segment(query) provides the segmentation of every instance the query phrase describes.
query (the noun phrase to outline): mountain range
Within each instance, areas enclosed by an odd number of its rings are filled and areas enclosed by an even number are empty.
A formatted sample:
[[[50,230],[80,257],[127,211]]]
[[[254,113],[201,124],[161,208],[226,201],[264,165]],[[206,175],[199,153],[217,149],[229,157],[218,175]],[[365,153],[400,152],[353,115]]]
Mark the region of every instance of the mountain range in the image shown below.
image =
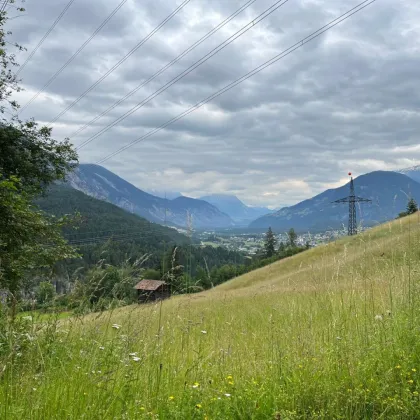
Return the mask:
[[[420,183],[420,165],[416,165],[418,166],[414,166],[397,171],[397,172],[405,175]]]
[[[187,228],[189,214],[192,219],[193,228],[228,228],[234,226],[234,221],[227,215],[211,204],[204,201],[182,196],[170,200],[152,195],[136,187],[110,171],[98,165],[90,164],[80,164],[76,170],[68,175],[68,185],[91,196],[111,203],[132,213],[139,215],[152,222]]]
[[[372,203],[362,203],[357,206],[358,219],[365,226],[371,226],[394,218],[401,212],[405,210],[409,196],[420,200],[420,183],[404,174],[390,171],[376,171],[358,177],[354,181],[356,195],[373,200]],[[270,226],[276,230],[286,230],[293,227],[296,231],[321,231],[329,229],[339,229],[347,225],[348,215],[348,205],[342,204],[333,204],[332,202],[349,195],[349,184],[335,189],[330,189],[310,199],[301,202],[293,206],[283,208],[272,214],[261,217],[250,224],[250,228],[266,228]]]
[[[234,195],[220,194],[216,194],[212,195],[204,196],[201,199],[215,206],[224,213],[229,215],[238,226],[245,226],[257,218],[273,212],[272,210],[264,207],[251,207],[246,205]]]

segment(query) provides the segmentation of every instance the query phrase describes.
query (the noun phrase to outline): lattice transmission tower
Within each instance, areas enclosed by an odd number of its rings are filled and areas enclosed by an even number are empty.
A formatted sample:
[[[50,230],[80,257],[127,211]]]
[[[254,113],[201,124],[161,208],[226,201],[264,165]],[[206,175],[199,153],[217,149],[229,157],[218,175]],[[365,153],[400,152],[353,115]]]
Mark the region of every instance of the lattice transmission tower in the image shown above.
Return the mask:
[[[357,226],[356,207],[356,203],[365,202],[371,202],[372,200],[356,196],[355,193],[353,177],[350,171],[348,175],[351,177],[350,184],[350,196],[334,201],[333,203],[349,203],[349,209],[348,232],[348,236],[357,235]]]

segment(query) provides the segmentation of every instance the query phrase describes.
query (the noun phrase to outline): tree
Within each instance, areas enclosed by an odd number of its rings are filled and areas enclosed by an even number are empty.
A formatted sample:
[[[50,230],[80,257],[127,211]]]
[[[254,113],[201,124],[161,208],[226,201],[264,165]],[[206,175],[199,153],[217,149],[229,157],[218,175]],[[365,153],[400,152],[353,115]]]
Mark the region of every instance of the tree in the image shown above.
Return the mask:
[[[292,248],[295,248],[297,244],[296,243],[297,238],[297,234],[296,234],[294,229],[292,227],[288,232],[288,246]]]
[[[409,215],[417,212],[418,210],[418,206],[414,198],[411,198],[408,202],[407,207],[406,214]]]
[[[0,172],[0,286],[14,293],[20,290],[23,279],[29,274],[33,276],[38,272],[51,271],[58,260],[77,257],[77,253],[67,243],[63,237],[61,231],[62,227],[73,220],[68,217],[58,218],[48,217],[31,204],[31,195],[24,191],[19,180],[14,177],[3,180]]]
[[[52,301],[56,293],[54,286],[50,282],[46,281],[42,281],[39,285],[35,295],[36,297],[37,303],[42,305],[43,304],[48,303]]]
[[[7,12],[0,12],[0,113],[11,112],[12,118],[8,121],[3,117],[0,123],[0,285],[15,294],[19,291],[25,276],[34,275],[38,271],[52,271],[57,261],[77,256],[75,252],[62,237],[61,229],[71,219],[48,217],[33,204],[34,199],[45,191],[53,182],[64,179],[67,172],[73,169],[77,164],[77,155],[68,141],[58,142],[51,138],[51,129],[39,126],[32,120],[23,123],[17,116],[18,104],[10,99],[13,93],[20,90],[13,67],[17,66],[13,55],[7,52],[6,45],[11,43],[7,41],[4,26],[7,16]]]
[[[271,227],[270,226],[265,236],[264,251],[264,255],[267,259],[268,258],[272,257],[275,253],[276,239],[272,231]]]

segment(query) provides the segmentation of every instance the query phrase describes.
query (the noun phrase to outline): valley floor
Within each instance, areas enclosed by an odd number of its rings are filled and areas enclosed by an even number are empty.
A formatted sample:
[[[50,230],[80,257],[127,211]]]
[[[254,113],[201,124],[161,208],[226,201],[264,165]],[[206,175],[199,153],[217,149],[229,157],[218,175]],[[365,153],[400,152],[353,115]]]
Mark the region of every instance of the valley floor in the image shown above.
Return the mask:
[[[370,230],[361,235],[318,247],[230,281],[214,289],[194,295],[176,297],[161,303],[130,307],[86,317],[32,324],[29,319],[21,320],[21,331],[13,337],[2,337],[11,350],[0,347],[2,365],[0,397],[0,417],[6,419],[311,419],[420,419],[420,309],[420,222],[417,214]]]

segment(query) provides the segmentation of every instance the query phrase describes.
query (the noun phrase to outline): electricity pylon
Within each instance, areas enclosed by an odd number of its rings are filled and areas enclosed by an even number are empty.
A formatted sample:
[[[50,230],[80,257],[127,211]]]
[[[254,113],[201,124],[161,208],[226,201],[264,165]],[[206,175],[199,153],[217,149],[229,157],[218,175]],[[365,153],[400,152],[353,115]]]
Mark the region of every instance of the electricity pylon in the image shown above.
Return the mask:
[[[357,235],[357,228],[356,207],[355,203],[364,202],[371,202],[372,200],[356,196],[355,194],[354,183],[353,178],[351,172],[348,173],[351,178],[350,183],[350,196],[334,201],[333,203],[349,203],[349,209],[348,232],[348,236]]]

